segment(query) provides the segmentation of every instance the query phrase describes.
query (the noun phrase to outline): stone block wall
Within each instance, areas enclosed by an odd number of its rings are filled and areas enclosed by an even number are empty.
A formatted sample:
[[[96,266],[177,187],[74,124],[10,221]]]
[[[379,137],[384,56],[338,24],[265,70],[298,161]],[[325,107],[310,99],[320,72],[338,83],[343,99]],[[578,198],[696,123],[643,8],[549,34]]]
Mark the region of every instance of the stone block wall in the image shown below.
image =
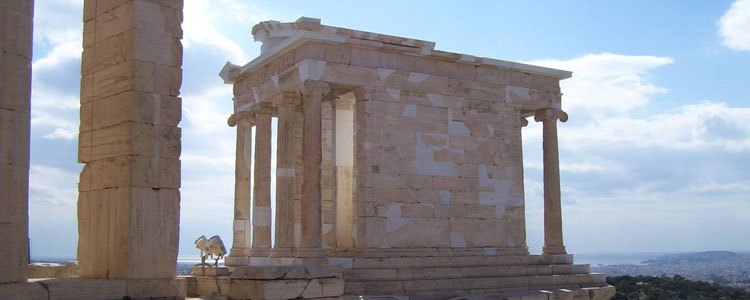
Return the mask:
[[[175,274],[179,232],[180,174],[181,131],[178,125],[181,118],[181,100],[178,96],[181,84],[182,42],[182,0],[162,1],[132,0],[104,1],[86,0],[84,4],[84,29],[82,65],[79,149],[79,162],[85,163],[80,179],[78,208],[79,230],[78,257],[81,277],[111,279],[140,279],[173,278]]]
[[[357,143],[358,180],[357,185],[357,216],[361,233],[358,238],[358,244],[370,248],[401,248],[422,247],[455,248],[491,247],[500,248],[525,248],[523,185],[520,132],[521,120],[519,113],[512,105],[489,98],[482,99],[410,90],[406,88],[369,88],[356,107],[357,121],[360,128]]]
[[[28,234],[28,192],[30,129],[30,106],[32,39],[33,0],[10,0],[0,2],[0,244],[5,245],[3,257],[0,261],[0,284],[4,283],[25,282],[27,278],[27,265],[29,261]]]

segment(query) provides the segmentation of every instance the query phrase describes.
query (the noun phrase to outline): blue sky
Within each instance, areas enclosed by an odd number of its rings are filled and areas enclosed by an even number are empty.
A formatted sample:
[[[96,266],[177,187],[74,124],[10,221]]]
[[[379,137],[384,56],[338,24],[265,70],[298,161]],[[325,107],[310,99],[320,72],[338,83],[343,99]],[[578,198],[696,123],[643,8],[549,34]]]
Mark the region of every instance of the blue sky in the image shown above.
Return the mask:
[[[565,244],[571,253],[669,251],[750,250],[750,208],[750,74],[750,0],[726,1],[391,1],[344,2],[305,1],[185,0],[183,108],[181,235],[180,255],[196,255],[192,241],[199,235],[220,234],[230,245],[233,208],[234,129],[226,126],[226,119],[231,112],[231,86],[223,85],[217,74],[226,61],[242,65],[258,55],[260,44],[252,42],[251,26],[263,20],[293,21],[302,16],[321,18],[323,24],[434,41],[437,49],[494,58],[538,64],[573,71],[573,78],[563,81],[563,109],[570,113],[570,121],[559,126]],[[75,257],[77,236],[76,211],[78,173],[83,166],[76,162],[78,123],[82,0],[36,0],[32,100],[32,141],[29,215],[33,257]],[[523,130],[528,244],[532,253],[539,253],[542,243],[541,127],[533,122]]]

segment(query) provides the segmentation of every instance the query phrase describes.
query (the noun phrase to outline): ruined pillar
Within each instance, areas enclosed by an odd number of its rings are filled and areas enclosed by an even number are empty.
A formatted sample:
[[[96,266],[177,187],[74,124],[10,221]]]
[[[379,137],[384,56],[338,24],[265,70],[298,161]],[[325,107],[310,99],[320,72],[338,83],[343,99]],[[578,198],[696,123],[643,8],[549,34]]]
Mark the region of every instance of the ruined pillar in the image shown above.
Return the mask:
[[[300,247],[295,255],[304,263],[306,258],[321,258],[325,256],[322,241],[322,210],[321,187],[322,137],[322,98],[331,90],[326,82],[307,81],[302,89],[303,123],[303,142],[302,149],[304,172],[301,207],[301,236]],[[307,262],[318,262],[312,259]]]
[[[4,245],[0,266],[0,284],[5,283],[26,282],[29,249],[28,236],[28,186],[29,164],[30,108],[33,0],[26,1],[0,1],[0,244]]]
[[[271,152],[272,148],[271,143],[271,113],[267,108],[263,108],[255,114],[256,127],[255,138],[255,152],[254,177],[252,207],[252,246],[250,252],[250,256],[268,256],[270,253],[271,241],[271,217],[270,190]]]
[[[294,194],[295,190],[294,145],[295,106],[299,101],[299,97],[297,93],[283,93],[278,108],[277,141],[276,197],[275,226],[275,238],[272,255],[276,257],[288,257],[292,256],[292,249],[294,246]]]
[[[567,254],[563,242],[560,185],[559,162],[557,131],[557,119],[563,122],[567,121],[568,116],[565,112],[555,109],[543,109],[537,111],[535,115],[535,121],[542,122],[543,132],[543,168],[544,190],[544,223],[545,243],[543,249],[543,254]]]
[[[230,126],[237,126],[236,145],[235,175],[234,213],[233,230],[233,242],[229,257],[224,261],[228,265],[247,265],[246,260],[251,244],[250,205],[251,198],[250,194],[251,182],[252,146],[253,146],[252,135],[252,128],[254,125],[254,118],[249,113],[238,113],[231,116],[228,122]]]
[[[178,125],[181,118],[181,100],[178,96],[182,78],[182,0],[154,1],[139,0],[105,1],[85,0],[84,5],[84,29],[81,74],[81,121],[79,137],[79,162],[85,163],[79,181],[78,219],[79,231],[78,256],[80,277],[107,279],[128,279],[128,295],[141,298],[175,296],[174,285],[146,288],[147,294],[138,294],[137,282],[150,283],[133,279],[169,279],[164,282],[174,282],[179,236],[181,131]]]

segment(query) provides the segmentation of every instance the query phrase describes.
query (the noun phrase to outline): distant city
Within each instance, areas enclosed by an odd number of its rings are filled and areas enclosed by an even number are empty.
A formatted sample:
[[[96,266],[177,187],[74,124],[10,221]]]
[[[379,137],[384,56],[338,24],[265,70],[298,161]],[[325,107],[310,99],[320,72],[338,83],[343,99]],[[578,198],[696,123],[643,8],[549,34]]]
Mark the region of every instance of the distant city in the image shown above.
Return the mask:
[[[645,259],[639,262],[634,262],[633,256],[643,258],[644,254],[637,254],[630,257],[626,254],[606,255],[583,255],[584,260],[591,260],[588,262],[577,259],[577,263],[590,263],[592,272],[601,272],[610,277],[625,275],[638,276],[669,276],[680,275],[690,280],[714,283],[750,290],[750,252],[709,251],[705,252],[673,254],[664,254]],[[613,264],[597,263],[589,262],[599,259],[603,261],[613,261],[617,255],[622,257],[624,261],[627,257],[627,261]]]

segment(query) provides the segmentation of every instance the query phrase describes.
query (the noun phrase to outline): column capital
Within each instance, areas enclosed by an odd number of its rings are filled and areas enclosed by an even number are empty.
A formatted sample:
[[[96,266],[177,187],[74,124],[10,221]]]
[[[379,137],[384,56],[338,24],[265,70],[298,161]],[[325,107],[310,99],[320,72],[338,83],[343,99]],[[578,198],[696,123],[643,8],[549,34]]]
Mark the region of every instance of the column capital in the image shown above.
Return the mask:
[[[243,112],[238,112],[233,114],[228,118],[227,122],[228,126],[233,127],[237,125],[239,123],[248,123],[252,126],[256,125],[255,124],[255,117],[253,113],[245,111],[241,111]]]
[[[304,96],[310,95],[310,96],[314,95],[318,95],[323,96],[330,92],[331,89],[329,83],[322,81],[311,81],[309,80],[304,82],[303,86],[300,91]]]
[[[277,113],[276,108],[275,106],[269,103],[262,102],[256,104],[251,107],[251,111],[255,116],[257,119],[257,115],[274,115]]]
[[[529,123],[527,119],[523,117],[521,117],[520,120],[521,127],[526,127]]]
[[[568,114],[560,109],[550,108],[540,109],[535,111],[534,115],[534,119],[536,122],[559,119],[562,122],[566,122],[568,119]]]

